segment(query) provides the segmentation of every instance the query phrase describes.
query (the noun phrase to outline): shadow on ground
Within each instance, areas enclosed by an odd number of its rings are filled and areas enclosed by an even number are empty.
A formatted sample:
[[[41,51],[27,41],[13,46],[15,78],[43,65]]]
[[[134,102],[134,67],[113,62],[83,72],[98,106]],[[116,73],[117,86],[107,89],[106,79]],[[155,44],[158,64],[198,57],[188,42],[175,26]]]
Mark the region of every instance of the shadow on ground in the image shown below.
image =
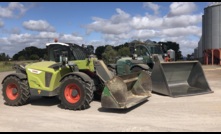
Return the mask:
[[[130,108],[126,109],[116,109],[102,108],[102,107],[97,110],[100,112],[105,112],[114,113],[125,114],[137,108],[138,107],[139,107],[145,103],[149,101],[147,100],[134,106]]]
[[[56,96],[52,97],[44,97],[35,96],[31,97],[31,98],[29,102],[31,105],[40,106],[51,106],[60,104],[60,101]]]

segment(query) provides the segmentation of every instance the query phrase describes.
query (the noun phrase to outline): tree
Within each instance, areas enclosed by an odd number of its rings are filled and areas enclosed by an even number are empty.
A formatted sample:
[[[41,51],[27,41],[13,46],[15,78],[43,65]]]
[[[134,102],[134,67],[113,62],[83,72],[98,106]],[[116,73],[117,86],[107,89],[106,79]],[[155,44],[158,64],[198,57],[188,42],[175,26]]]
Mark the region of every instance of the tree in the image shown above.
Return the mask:
[[[34,54],[30,56],[30,60],[39,60],[39,56],[36,54]]]
[[[113,49],[113,47],[109,45],[108,45],[105,50],[103,54],[102,53],[102,57],[103,61],[107,64],[114,63],[116,62],[117,51]]]
[[[43,60],[44,59],[45,60],[49,60],[49,58],[47,54],[44,54]]]
[[[182,53],[179,49],[180,49],[180,48],[178,43],[170,41],[166,41],[168,42],[158,42],[158,44],[162,44],[162,47],[167,49],[162,51],[165,53],[167,53],[167,50],[171,49],[175,51],[175,59],[178,60],[183,59],[182,56],[183,58]]]
[[[25,57],[26,56],[19,56],[18,59],[20,61],[26,60]]]
[[[122,47],[118,50],[117,54],[118,52],[118,56],[130,56],[130,52],[129,47]]]
[[[24,49],[20,51],[13,56],[13,60],[19,60],[17,59],[21,56],[24,56],[26,60],[33,60],[30,58],[34,58],[35,57],[31,57],[31,55],[37,55],[39,58],[44,58],[44,55],[48,53],[47,52],[46,48],[41,49],[34,46],[30,46],[32,47],[27,47]],[[36,59],[37,57],[35,56]]]
[[[98,59],[102,59],[102,54],[104,53],[106,46],[98,46],[96,50],[95,51],[95,55],[96,55]]]
[[[8,61],[10,59],[9,55],[7,55],[4,53],[0,53],[0,61]]]

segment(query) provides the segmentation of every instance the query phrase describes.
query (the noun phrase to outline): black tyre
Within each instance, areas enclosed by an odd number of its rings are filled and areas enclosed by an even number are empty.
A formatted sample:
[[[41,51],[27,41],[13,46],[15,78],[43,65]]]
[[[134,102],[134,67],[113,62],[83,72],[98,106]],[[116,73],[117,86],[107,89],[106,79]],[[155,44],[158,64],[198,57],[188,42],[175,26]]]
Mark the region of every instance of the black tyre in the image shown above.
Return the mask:
[[[30,97],[30,92],[27,80],[21,80],[18,78],[14,76],[9,76],[11,77],[6,78],[3,83],[3,87],[2,91],[4,100],[5,100],[5,104],[12,106],[18,106],[26,104]]]
[[[76,76],[69,76],[65,78],[64,79],[61,83],[60,93],[59,94],[59,98],[61,101],[61,105],[63,105],[65,109],[76,110],[82,110],[90,107],[90,105],[89,105],[93,98],[93,86],[90,86],[90,83],[87,83],[85,82],[80,78]]]

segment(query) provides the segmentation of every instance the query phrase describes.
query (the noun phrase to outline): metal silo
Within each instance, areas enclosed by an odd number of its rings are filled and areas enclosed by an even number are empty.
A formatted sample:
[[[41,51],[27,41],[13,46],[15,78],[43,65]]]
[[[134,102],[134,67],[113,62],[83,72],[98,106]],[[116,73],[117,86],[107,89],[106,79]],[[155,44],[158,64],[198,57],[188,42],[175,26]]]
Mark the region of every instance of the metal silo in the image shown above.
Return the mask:
[[[197,59],[198,59],[198,48],[195,48],[194,51],[194,58]]]
[[[170,57],[171,61],[175,61],[175,51],[171,49],[169,49],[168,51],[167,49],[167,53]]]
[[[202,17],[203,22],[202,23],[202,40],[201,38],[202,44],[201,42],[202,51],[200,48],[200,42],[198,48],[199,53],[199,57],[200,57],[202,53],[202,57],[204,57],[204,63],[209,64],[216,64],[220,61],[221,49],[221,2],[213,2],[211,5],[205,8],[204,9],[204,14]],[[220,65],[221,63],[221,62],[219,63]]]
[[[211,19],[212,23],[211,21],[212,25],[211,24],[212,28],[212,49],[216,49],[220,48],[219,38],[220,38],[219,32],[220,30],[219,26],[220,28],[220,6],[213,6],[211,7],[212,11],[212,21]]]
[[[204,9],[203,24],[203,35],[205,48],[203,49],[217,49],[221,48],[220,41],[220,36],[221,32],[220,28],[221,24],[221,5],[220,3],[215,3],[211,5]]]
[[[204,29],[205,27],[205,34],[204,32],[205,36],[204,35],[205,39],[205,49],[212,49],[212,20],[211,22],[212,18],[212,9],[211,7],[207,7],[207,9],[206,7],[204,11],[205,13],[205,17],[204,22],[205,20],[204,24],[205,23],[204,27],[205,25]]]
[[[202,58],[203,56],[203,50],[202,39],[202,37],[198,43],[198,58]]]
[[[205,29],[206,25],[205,24],[205,15],[203,15],[202,18],[202,35],[200,39],[202,43],[202,51],[205,50],[205,32],[206,34]],[[199,48],[199,52],[200,54],[200,50]],[[198,47],[199,47],[199,46],[198,45]]]

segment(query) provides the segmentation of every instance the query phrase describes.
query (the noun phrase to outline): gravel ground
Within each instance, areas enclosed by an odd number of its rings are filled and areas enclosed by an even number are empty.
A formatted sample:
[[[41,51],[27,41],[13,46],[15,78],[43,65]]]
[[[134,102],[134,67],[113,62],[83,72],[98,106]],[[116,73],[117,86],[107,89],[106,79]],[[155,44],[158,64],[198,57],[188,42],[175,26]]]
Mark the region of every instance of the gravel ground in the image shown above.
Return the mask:
[[[73,132],[212,132],[217,132],[221,131],[221,66],[203,66],[206,77],[209,84],[214,93],[194,96],[183,97],[175,98],[154,94],[150,97],[148,101],[130,109],[126,110],[112,110],[102,109],[100,101],[92,101],[90,108],[82,111],[76,111],[66,110],[59,107],[60,101],[56,98],[45,98],[32,96],[30,102],[26,105],[17,107],[5,106],[2,95],[0,95],[0,130],[2,132],[6,132],[10,131],[15,132],[40,132],[44,131],[57,132],[66,132],[64,131]],[[0,73],[0,82],[8,74],[12,72]],[[3,88],[0,84],[0,89]],[[3,92],[0,90],[0,94]]]

